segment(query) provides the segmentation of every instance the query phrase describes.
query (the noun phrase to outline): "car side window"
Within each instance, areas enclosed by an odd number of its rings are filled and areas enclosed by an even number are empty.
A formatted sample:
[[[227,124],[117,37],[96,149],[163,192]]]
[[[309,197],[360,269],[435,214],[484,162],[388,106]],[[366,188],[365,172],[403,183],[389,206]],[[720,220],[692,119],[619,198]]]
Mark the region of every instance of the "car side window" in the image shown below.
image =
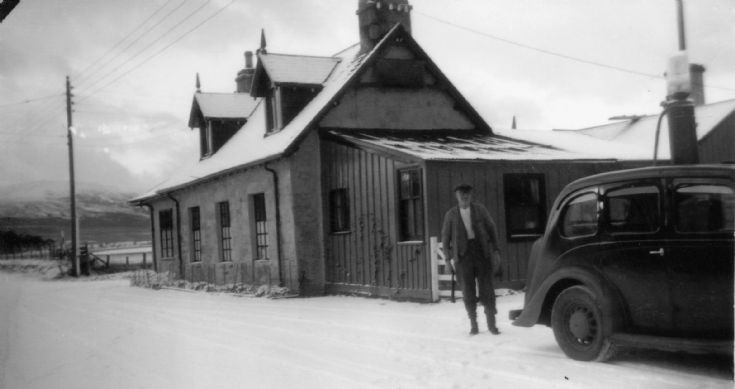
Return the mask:
[[[654,232],[659,229],[660,221],[660,192],[658,187],[654,185],[643,185],[639,186],[630,186],[608,190],[605,196],[607,204],[607,220],[606,227],[610,232],[617,233],[637,233]]]
[[[588,192],[574,198],[567,203],[563,211],[561,230],[562,235],[570,238],[575,237],[590,236],[596,234],[598,229],[598,198],[597,194]]]
[[[734,230],[735,218],[735,194],[732,187],[718,184],[684,184],[676,187],[674,198],[675,204],[675,224],[677,232],[729,232]]]

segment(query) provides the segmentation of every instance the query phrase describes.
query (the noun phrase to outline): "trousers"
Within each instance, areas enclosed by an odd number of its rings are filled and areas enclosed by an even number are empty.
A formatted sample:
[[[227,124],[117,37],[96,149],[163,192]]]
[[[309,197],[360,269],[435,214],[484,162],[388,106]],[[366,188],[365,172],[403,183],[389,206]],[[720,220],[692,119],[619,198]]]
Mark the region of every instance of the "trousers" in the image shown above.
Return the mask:
[[[476,319],[476,311],[478,300],[484,307],[485,315],[495,315],[497,312],[493,282],[492,265],[490,260],[484,257],[480,243],[473,239],[468,241],[468,245],[464,255],[460,256],[459,260],[455,264],[458,281],[463,294],[463,302],[468,315],[470,319]]]

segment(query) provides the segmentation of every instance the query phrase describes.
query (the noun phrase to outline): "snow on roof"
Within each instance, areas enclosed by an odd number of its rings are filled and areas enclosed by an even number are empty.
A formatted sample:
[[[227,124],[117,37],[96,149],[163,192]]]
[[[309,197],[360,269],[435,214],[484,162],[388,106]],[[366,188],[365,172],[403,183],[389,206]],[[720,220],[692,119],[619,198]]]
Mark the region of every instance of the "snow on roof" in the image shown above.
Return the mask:
[[[262,53],[258,57],[271,80],[277,84],[281,83],[310,84],[316,85],[325,82],[340,60],[338,57],[322,57],[280,54]]]
[[[257,104],[257,100],[246,93],[196,93],[194,98],[205,118],[217,118],[230,119],[246,118],[250,115]]]
[[[477,132],[438,136],[434,134],[419,134],[405,135],[399,134],[379,135],[358,131],[347,131],[331,130],[330,134],[358,145],[366,145],[372,148],[400,154],[410,157],[426,160],[557,160],[584,159],[600,159],[600,157],[587,153],[578,153],[556,147],[495,135]]]
[[[592,138],[615,141],[629,146],[649,149],[652,158],[655,141],[656,128],[659,115],[657,114],[619,122],[577,130],[555,130],[554,134],[571,133],[579,133]],[[695,115],[697,139],[702,140],[729,115],[735,112],[735,100],[728,100],[722,102],[714,103],[695,107]],[[659,158],[670,159],[668,122],[665,117],[661,123],[659,142]]]
[[[149,192],[130,200],[134,203],[166,193],[235,170],[249,167],[281,157],[288,149],[311,125],[315,119],[352,78],[360,67],[371,54],[357,55],[360,46],[355,46],[338,54],[345,60],[339,62],[327,81],[323,83],[323,88],[294,118],[290,123],[278,132],[265,136],[265,104],[258,103],[246,124],[212,156],[198,161],[192,165],[181,170]]]
[[[582,158],[614,159],[621,160],[646,160],[653,158],[653,146],[649,147],[641,144],[629,144],[614,140],[600,139],[575,131],[532,130],[510,129],[501,129],[495,128],[494,132],[499,135],[518,140],[550,146],[561,150],[565,150]]]

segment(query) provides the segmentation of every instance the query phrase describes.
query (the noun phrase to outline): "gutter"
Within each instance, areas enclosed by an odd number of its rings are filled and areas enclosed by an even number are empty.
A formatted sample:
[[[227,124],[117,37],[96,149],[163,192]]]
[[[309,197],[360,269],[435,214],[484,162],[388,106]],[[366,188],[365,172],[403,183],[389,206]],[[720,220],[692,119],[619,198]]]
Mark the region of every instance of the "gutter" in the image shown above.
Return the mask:
[[[282,267],[281,233],[281,220],[280,209],[279,182],[277,172],[269,167],[268,167],[267,163],[263,165],[265,170],[269,171],[272,175],[273,179],[274,191],[275,197],[276,219],[276,243],[278,267],[278,271],[279,287],[283,287],[284,283]]]
[[[184,276],[184,270],[183,259],[181,253],[181,239],[180,206],[179,201],[171,195],[170,192],[165,195],[170,199],[174,201],[176,209],[176,218],[177,240],[177,253],[179,264],[180,275],[183,280]]]

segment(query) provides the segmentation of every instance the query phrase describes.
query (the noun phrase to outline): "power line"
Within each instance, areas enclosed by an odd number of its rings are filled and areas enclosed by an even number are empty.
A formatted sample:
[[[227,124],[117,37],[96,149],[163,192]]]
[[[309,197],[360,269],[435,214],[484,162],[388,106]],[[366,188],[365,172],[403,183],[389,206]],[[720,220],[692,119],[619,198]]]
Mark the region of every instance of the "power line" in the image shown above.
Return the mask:
[[[170,11],[147,29],[138,37],[127,45],[114,56],[108,60],[102,65],[98,67],[91,73],[87,75],[82,76],[82,80],[91,78],[95,74],[101,70],[106,66],[123,54],[131,47],[155,28],[159,26],[163,21],[167,19],[175,12],[180,9],[183,5],[190,0],[183,0],[180,4]]]
[[[44,96],[26,99],[21,100],[13,102],[0,104],[0,108],[19,105],[23,104],[27,104],[44,100],[49,99],[55,97],[60,97],[64,95],[62,93],[58,93],[56,94],[48,95]]]
[[[128,34],[114,45],[104,54],[85,67],[84,69],[76,73],[75,76],[84,74],[88,70],[95,65],[118,47],[135,33],[139,30],[158,13],[174,0],[169,0],[157,9],[147,18],[141,23],[137,26]],[[154,27],[158,25],[164,19],[161,19],[158,23],[153,26]],[[181,3],[183,5],[187,0]],[[81,77],[82,80],[85,77]]]
[[[502,42],[508,44],[530,50],[557,57],[581,63],[600,67],[631,74],[650,78],[665,79],[664,75],[647,73],[594,61],[584,59],[549,50],[529,45],[501,37],[451,22],[419,11],[414,10],[415,13],[437,22]],[[713,88],[735,92],[735,89],[725,87],[710,85],[705,85],[705,87]]]
[[[124,66],[131,62],[157,43],[182,24],[197,14],[202,9],[214,0],[207,0],[207,1],[195,9],[173,26],[160,35],[122,63],[107,72],[102,76],[84,88],[90,89],[98,84]]]
[[[207,22],[222,12],[234,3],[236,0],[231,0],[230,2],[216,11],[191,29],[187,31],[176,39],[153,54],[147,57],[141,62],[126,71],[91,93],[84,98],[78,101],[81,102],[90,98],[128,74],[146,63],[162,53],[188,35],[198,29]]]

